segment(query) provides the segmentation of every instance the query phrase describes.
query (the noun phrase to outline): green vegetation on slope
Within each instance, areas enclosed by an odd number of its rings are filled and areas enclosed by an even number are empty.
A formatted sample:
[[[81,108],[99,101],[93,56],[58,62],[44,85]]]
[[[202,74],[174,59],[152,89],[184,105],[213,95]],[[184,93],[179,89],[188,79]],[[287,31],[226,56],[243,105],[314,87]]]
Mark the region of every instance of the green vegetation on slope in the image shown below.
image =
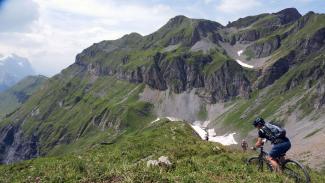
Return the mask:
[[[44,76],[28,76],[7,90],[1,93],[0,94],[0,117],[2,117],[12,112],[16,109],[23,103],[37,90],[38,90],[47,78]]]
[[[73,151],[82,151],[94,144],[103,141],[108,141],[114,139],[117,134],[124,132],[124,130],[133,131],[154,118],[151,113],[152,105],[148,103],[139,101],[138,96],[143,89],[143,85],[132,84],[126,81],[118,80],[112,77],[101,77],[93,81],[90,75],[75,77],[69,80],[67,74],[62,76],[57,76],[51,79],[39,90],[18,110],[5,120],[1,121],[1,125],[20,123],[19,119],[23,116],[24,122],[21,127],[25,139],[27,139],[34,135],[38,135],[38,150],[41,155],[49,154],[55,155]]]
[[[190,126],[182,122],[170,122],[163,119],[155,123],[146,125],[140,130],[121,136],[115,141],[109,145],[102,146],[98,145],[92,147],[92,149],[80,154],[72,154],[59,157],[38,158],[10,165],[4,165],[0,166],[0,182],[34,182],[39,179],[42,182],[282,182],[286,179],[279,175],[266,172],[261,173],[250,167],[246,167],[245,160],[248,155],[233,151],[228,150],[215,143],[203,141],[194,133]],[[157,159],[161,156],[167,156],[172,163],[171,167],[162,167],[156,166],[147,167],[147,160]],[[316,173],[311,172],[314,182],[323,182],[325,179]]]
[[[253,120],[256,116],[262,116],[267,119],[281,123],[287,119],[282,117],[288,117],[293,112],[292,109],[299,110],[300,114],[296,117],[300,119],[309,115],[316,110],[315,104],[315,100],[320,97],[315,87],[318,83],[322,81],[317,78],[318,69],[322,71],[325,67],[325,55],[320,55],[314,58],[312,57],[307,58],[309,61],[296,66],[291,69],[271,86],[263,89],[254,91],[251,95],[249,99],[237,99],[231,102],[235,104],[232,109],[225,113],[216,120],[219,121],[223,121],[226,126],[238,129],[245,134],[249,132],[252,128],[249,122]],[[277,112],[285,112],[285,115],[281,115]],[[305,89],[308,85],[309,90]],[[295,81],[295,85],[291,83]]]
[[[258,20],[263,18],[264,17],[270,15],[268,14],[262,14],[260,15],[252,16],[248,16],[244,18],[240,18],[237,20],[228,24],[227,27],[234,27],[239,28],[246,27],[250,25]]]

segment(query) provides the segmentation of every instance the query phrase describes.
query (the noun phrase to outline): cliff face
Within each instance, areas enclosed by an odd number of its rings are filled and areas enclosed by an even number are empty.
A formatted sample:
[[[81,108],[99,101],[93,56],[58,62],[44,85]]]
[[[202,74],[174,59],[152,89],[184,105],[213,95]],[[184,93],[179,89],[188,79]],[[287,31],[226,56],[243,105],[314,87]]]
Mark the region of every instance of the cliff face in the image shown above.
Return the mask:
[[[275,43],[273,47],[277,49],[277,54],[284,55],[273,62],[270,67],[265,67],[263,71],[264,73],[258,85],[260,89],[271,84],[276,80],[283,76],[289,69],[299,65],[303,62],[307,62],[312,59],[319,55],[322,55],[325,45],[324,15],[307,14],[292,25],[290,29],[286,28],[286,32],[276,35],[277,37]],[[259,51],[258,46],[254,52]],[[278,42],[281,42],[281,47],[279,46]]]
[[[19,129],[19,126],[13,126],[9,125],[4,128],[1,129],[0,142],[1,140],[0,149],[1,154],[0,159],[0,163],[6,163],[4,164],[15,162],[21,160],[29,159],[37,157],[39,155],[37,146],[38,140],[36,136],[32,136],[29,140],[29,138],[24,138],[21,129]]]
[[[247,48],[253,55],[252,57],[255,58],[259,58],[266,57],[270,55],[281,46],[281,39],[279,35],[275,35],[277,36],[272,37],[267,40],[265,40],[258,42],[254,43]]]
[[[172,58],[168,58],[168,55],[163,53],[157,53],[153,58],[152,63],[148,66],[140,66],[133,70],[124,70],[121,68],[103,67],[99,64],[94,64],[84,65],[88,73],[92,74],[98,77],[105,76],[114,76],[119,79],[128,81],[132,83],[145,83],[154,89],[163,90],[170,88],[172,92],[179,93],[192,90],[194,88],[203,88],[211,103],[214,103],[218,101],[225,101],[237,96],[248,97],[251,89],[251,84],[243,68],[233,61],[227,61],[223,63],[220,63],[220,68],[211,74],[204,73],[204,69],[211,66],[214,61],[211,56],[203,55],[194,56],[186,53]]]
[[[312,111],[322,110],[324,105],[324,82],[318,81],[324,74],[323,59],[325,27],[324,15],[309,13],[302,16],[294,9],[287,9],[276,13],[247,17],[231,23],[225,27],[216,22],[179,16],[172,19],[164,26],[152,34],[145,36],[134,33],[128,34],[117,40],[96,43],[78,54],[74,63],[58,75],[50,79],[38,90],[18,109],[0,122],[1,162],[10,162],[23,159],[28,159],[39,155],[56,154],[87,149],[103,141],[112,141],[121,134],[137,130],[157,116],[155,107],[160,103],[168,105],[189,105],[194,94],[196,103],[186,119],[199,114],[203,120],[219,121],[218,125],[225,124],[245,134],[249,128],[243,124],[258,114],[268,117],[273,115],[283,117],[287,114],[280,110],[282,105],[289,101],[278,97],[286,95],[288,100],[294,97],[303,98],[306,91],[300,88],[308,88],[314,94],[312,98],[304,98],[305,103],[315,106]],[[168,98],[169,102],[163,101],[148,102],[140,100],[139,97],[146,86],[169,97],[155,97],[158,98]],[[178,100],[182,99],[183,93],[188,102],[171,102],[174,94]],[[216,106],[230,102],[228,106],[218,111]],[[177,109],[183,106],[174,106],[170,108],[182,112],[183,117],[187,112]],[[253,68],[246,68],[241,62],[252,64]],[[213,116],[208,110],[213,109],[218,115]],[[168,110],[160,110],[161,114],[167,114]],[[244,56],[249,56],[252,60],[245,60]],[[298,104],[291,107],[296,109],[300,108]],[[238,53],[243,52],[244,57]],[[278,99],[272,102],[272,98]]]

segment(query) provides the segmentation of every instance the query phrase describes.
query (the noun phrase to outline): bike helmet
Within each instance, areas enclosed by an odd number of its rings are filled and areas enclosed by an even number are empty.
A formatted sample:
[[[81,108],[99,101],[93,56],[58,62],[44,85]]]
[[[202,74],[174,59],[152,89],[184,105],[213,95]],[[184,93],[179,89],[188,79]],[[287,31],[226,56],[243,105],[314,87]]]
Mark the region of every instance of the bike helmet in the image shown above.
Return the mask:
[[[256,127],[258,125],[259,125],[263,126],[265,123],[264,119],[259,117],[258,117],[253,121],[253,125]]]

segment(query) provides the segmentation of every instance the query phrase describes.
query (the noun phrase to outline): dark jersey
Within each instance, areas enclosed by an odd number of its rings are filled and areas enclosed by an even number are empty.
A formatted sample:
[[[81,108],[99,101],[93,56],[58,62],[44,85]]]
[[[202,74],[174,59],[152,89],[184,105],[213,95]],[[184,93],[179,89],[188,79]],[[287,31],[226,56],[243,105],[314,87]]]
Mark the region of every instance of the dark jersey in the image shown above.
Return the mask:
[[[268,130],[263,127],[263,128],[259,130],[258,135],[260,138],[264,138],[270,141],[272,142],[270,143],[276,144],[288,141],[290,140],[286,137],[284,137],[273,139],[275,138],[271,137],[273,136],[267,133]]]

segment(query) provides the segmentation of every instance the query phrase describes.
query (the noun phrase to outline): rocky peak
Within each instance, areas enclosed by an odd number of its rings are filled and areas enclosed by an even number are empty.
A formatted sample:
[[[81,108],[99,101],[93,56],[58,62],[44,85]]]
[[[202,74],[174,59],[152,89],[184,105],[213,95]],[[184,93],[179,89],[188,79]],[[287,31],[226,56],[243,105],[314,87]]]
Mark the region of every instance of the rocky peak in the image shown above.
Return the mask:
[[[141,41],[143,38],[143,36],[137,33],[133,33],[135,32],[128,34],[125,35],[121,38],[115,41],[113,41],[113,44],[119,47],[137,47],[138,44],[142,42]]]
[[[190,18],[187,17],[182,15],[177,15],[179,16],[175,16],[175,17],[170,19],[167,23],[166,26],[171,27],[177,26],[184,23],[185,22],[190,21]]]
[[[137,39],[141,39],[143,36],[141,34],[134,32],[132,32],[132,33],[124,35],[121,39],[124,40]]]
[[[179,15],[169,20],[165,26],[162,27],[169,28],[176,28],[184,26],[188,26],[187,28],[191,27],[194,29],[198,29],[206,31],[214,31],[223,27],[222,25],[216,22],[210,20],[202,19],[192,19],[182,15]]]
[[[209,31],[214,31],[222,28],[224,27],[220,24],[216,22],[208,20],[200,19],[196,19],[197,23],[197,24],[196,28],[202,30],[206,32]]]
[[[262,14],[254,16],[248,16],[243,18],[239,18],[238,20],[231,22],[228,23],[226,27],[232,27],[241,28],[246,27],[250,25],[264,17],[270,14],[265,13],[263,14]]]
[[[280,18],[281,22],[281,24],[285,24],[293,22],[300,18],[302,16],[298,11],[296,8],[288,8],[284,9],[276,13],[273,14],[276,15]]]

